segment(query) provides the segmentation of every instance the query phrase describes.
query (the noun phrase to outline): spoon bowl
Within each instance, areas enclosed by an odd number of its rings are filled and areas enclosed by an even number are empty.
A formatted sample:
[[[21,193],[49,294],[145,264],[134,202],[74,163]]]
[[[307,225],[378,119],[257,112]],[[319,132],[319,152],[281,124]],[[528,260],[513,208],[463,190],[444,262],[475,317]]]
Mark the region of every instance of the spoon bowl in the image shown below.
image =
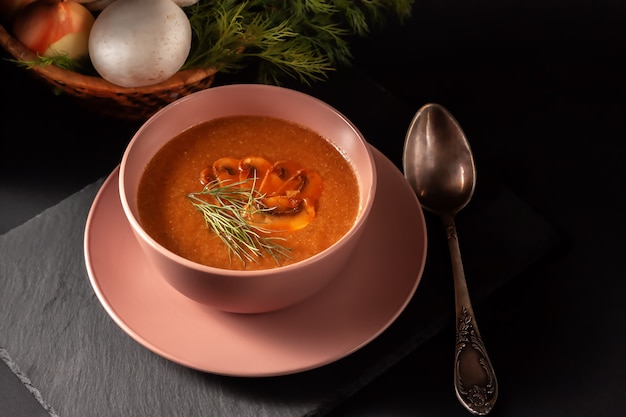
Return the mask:
[[[405,176],[415,191],[422,206],[426,209],[437,214],[445,213],[451,215],[455,215],[468,204],[473,195],[476,182],[476,173],[473,155],[464,133],[458,123],[445,108],[436,104],[429,104],[422,107],[415,116],[409,128],[405,145],[403,161]]]
[[[403,167],[406,178],[414,190],[423,208],[437,214],[442,220],[446,230],[454,281],[456,321],[456,342],[454,368],[454,384],[457,397],[466,409],[476,415],[487,415],[493,407],[498,395],[498,386],[495,374],[477,326],[467,287],[456,230],[455,217],[470,201],[474,192],[476,181],[476,173],[474,159],[467,138],[455,118],[441,105],[430,103],[419,109],[411,123],[406,136],[403,158]]]

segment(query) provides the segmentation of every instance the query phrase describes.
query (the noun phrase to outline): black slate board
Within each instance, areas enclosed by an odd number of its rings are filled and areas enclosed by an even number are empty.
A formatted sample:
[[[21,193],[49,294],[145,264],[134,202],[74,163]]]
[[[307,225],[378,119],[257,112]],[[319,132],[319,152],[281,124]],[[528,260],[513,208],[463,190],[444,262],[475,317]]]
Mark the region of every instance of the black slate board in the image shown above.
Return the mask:
[[[427,262],[421,283],[413,299],[395,323],[370,344],[346,358],[317,369],[294,375],[265,378],[242,378],[218,376],[189,369],[162,358],[139,345],[114,324],[103,309],[89,284],[83,256],[83,238],[86,216],[101,184],[101,180],[92,184],[22,225],[0,237],[0,345],[42,396],[42,401],[61,417],[78,416],[160,415],[194,417],[199,415],[274,417],[322,415],[367,384],[443,328],[453,322],[452,283],[444,234],[438,219],[426,214],[429,237]],[[483,183],[473,201],[459,216],[457,223],[470,291],[475,305],[559,245],[559,237],[551,226],[511,192],[498,186]],[[9,402],[0,405],[0,415],[15,415],[16,405]]]

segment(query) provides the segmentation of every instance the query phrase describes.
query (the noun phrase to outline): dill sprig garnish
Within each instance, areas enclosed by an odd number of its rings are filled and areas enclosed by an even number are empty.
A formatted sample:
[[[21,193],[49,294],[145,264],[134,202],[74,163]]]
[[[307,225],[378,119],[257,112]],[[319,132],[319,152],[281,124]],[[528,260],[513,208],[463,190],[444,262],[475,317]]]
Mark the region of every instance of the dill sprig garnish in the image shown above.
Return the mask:
[[[214,180],[205,185],[202,191],[188,194],[189,198],[196,209],[201,212],[208,228],[214,232],[229,249],[229,256],[233,254],[242,261],[244,265],[248,262],[258,262],[259,258],[268,254],[273,258],[276,264],[280,265],[281,260],[290,256],[290,249],[280,244],[279,241],[284,241],[284,237],[270,236],[271,231],[249,223],[248,219],[257,214],[271,209],[262,207],[261,200],[264,196],[254,188],[255,178],[248,181],[234,182],[225,185]],[[249,181],[253,181],[252,186],[247,186]]]

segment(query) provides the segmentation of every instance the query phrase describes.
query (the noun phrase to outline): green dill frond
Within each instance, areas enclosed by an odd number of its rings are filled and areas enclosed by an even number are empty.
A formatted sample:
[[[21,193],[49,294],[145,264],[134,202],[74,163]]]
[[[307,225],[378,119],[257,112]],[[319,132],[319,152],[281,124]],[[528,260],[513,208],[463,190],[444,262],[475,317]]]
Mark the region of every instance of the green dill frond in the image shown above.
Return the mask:
[[[45,56],[37,55],[37,59],[32,61],[25,61],[15,60],[11,59],[10,61],[15,62],[17,65],[31,69],[35,67],[44,67],[50,65],[54,65],[62,69],[73,71],[79,71],[84,68],[83,63],[70,57],[66,54],[61,54],[56,56],[50,57]]]
[[[203,67],[213,67],[222,72],[234,72],[254,63],[258,69],[258,80],[263,83],[280,84],[283,77],[291,77],[307,84],[313,81],[322,81],[328,78],[329,73],[341,66],[349,66],[352,58],[349,47],[349,39],[353,36],[366,37],[374,26],[383,26],[390,18],[402,21],[411,14],[411,8],[414,0],[252,0],[245,1],[227,0],[202,0],[186,9],[194,35],[192,50],[184,68]]]

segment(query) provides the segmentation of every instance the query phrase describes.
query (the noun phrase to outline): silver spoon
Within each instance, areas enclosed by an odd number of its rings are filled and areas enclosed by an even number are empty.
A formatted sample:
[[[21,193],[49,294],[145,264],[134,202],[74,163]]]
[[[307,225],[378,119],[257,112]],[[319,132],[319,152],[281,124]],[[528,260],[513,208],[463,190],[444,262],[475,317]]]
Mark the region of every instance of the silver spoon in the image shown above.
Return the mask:
[[[405,176],[416,193],[422,207],[438,215],[443,222],[446,229],[454,280],[456,315],[456,342],[454,372],[454,383],[457,397],[467,410],[476,415],[487,415],[493,407],[498,395],[498,386],[496,377],[478,329],[467,287],[456,230],[455,217],[459,211],[467,205],[474,193],[476,177],[474,159],[468,142],[463,131],[453,116],[441,105],[430,103],[420,108],[413,119],[408,130],[404,147],[403,164]]]

